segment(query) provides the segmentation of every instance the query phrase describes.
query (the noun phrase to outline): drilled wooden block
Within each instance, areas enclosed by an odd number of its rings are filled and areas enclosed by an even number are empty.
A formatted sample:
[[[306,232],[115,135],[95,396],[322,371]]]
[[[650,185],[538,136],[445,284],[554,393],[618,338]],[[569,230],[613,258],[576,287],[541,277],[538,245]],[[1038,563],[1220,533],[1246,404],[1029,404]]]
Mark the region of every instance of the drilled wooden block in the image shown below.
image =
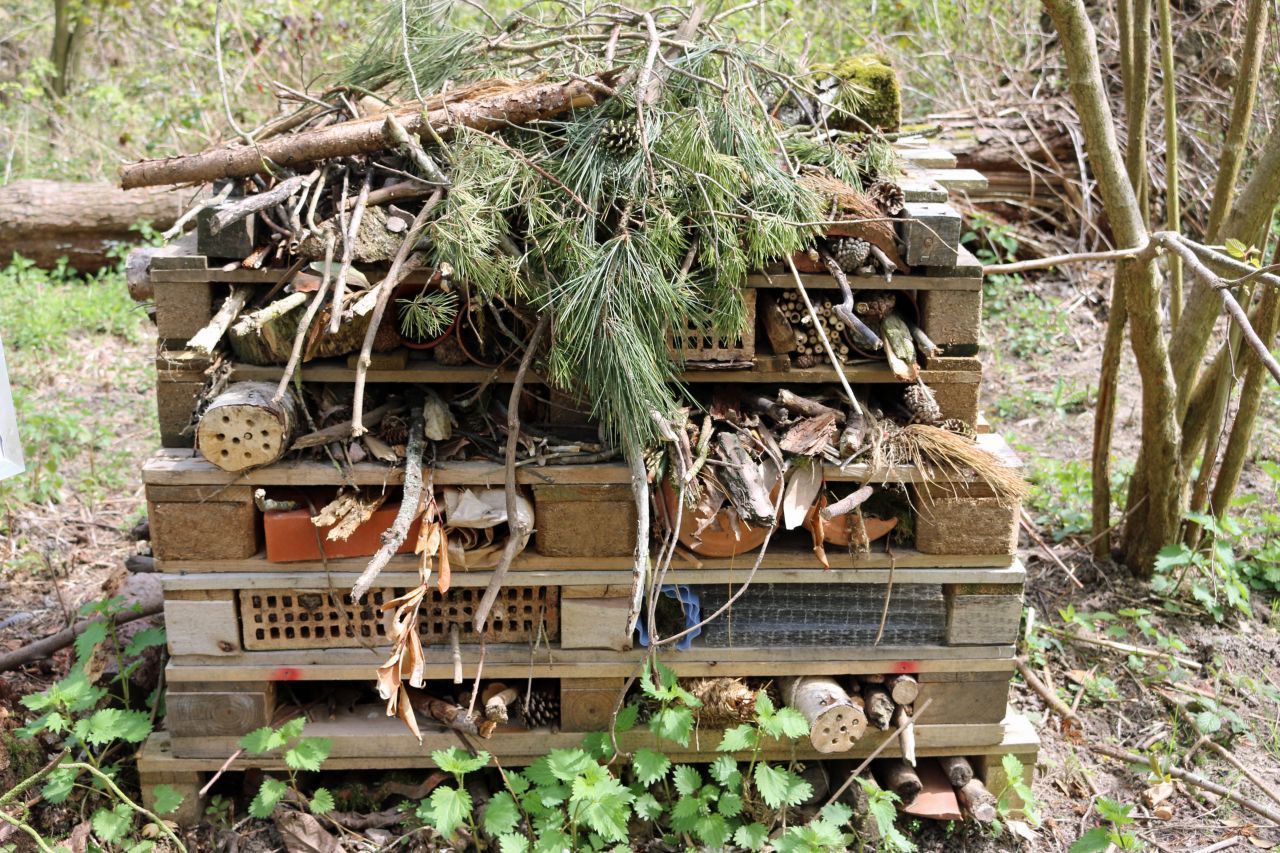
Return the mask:
[[[971,347],[976,353],[981,325],[982,290],[956,291],[937,290],[920,292],[919,297],[921,327],[934,343],[955,355],[972,355],[974,352],[965,352],[960,348]]]
[[[561,731],[584,732],[603,731],[608,729],[614,708],[626,679],[621,678],[600,678],[596,679],[561,679]]]
[[[908,202],[903,217],[899,222],[899,235],[904,245],[905,262],[910,266],[940,266],[951,267],[956,265],[961,228],[961,218],[958,212],[948,205],[934,202]]]
[[[188,340],[204,327],[213,317],[213,284],[206,282],[158,282],[155,286],[155,301],[157,336],[162,339]]]
[[[631,555],[635,550],[637,518],[635,506],[630,487],[621,485],[549,485],[533,487],[535,503],[536,548],[539,553],[548,556],[602,557]]]
[[[160,560],[218,560],[243,559],[255,555],[259,547],[258,512],[253,502],[251,490],[248,486],[170,487],[152,485],[147,488],[148,506],[153,554]]]
[[[271,724],[275,706],[275,682],[231,682],[211,684],[193,683],[179,683],[168,689],[165,698],[165,728],[176,737],[225,736],[238,736]]]
[[[626,630],[628,612],[631,602],[629,596],[594,598],[563,598],[561,602],[560,625],[562,649],[597,649],[624,650],[631,647],[631,639]]]

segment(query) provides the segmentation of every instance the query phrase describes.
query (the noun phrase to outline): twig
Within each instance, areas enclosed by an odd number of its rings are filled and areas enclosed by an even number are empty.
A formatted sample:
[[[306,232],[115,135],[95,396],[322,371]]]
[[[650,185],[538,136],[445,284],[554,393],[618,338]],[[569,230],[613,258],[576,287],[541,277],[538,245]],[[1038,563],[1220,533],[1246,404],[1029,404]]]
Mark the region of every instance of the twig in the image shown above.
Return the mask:
[[[1064,724],[1071,723],[1075,728],[1080,728],[1081,724],[1080,720],[1076,713],[1061,700],[1030,668],[1025,657],[1015,657],[1015,665],[1027,684],[1035,692],[1049,705],[1050,709],[1062,719]]]
[[[406,462],[401,503],[392,526],[381,534],[381,545],[353,586],[351,593],[352,601],[359,603],[379,573],[399,549],[406,539],[412,522],[418,515],[423,492],[422,464],[425,440],[423,407],[420,399],[411,400],[411,418],[406,453]]]
[[[453,667],[453,684],[463,684],[463,666],[460,642],[460,627],[456,622],[450,625],[449,634],[450,653]],[[472,702],[474,705],[474,690],[473,692]],[[468,708],[468,717],[472,709]]]
[[[890,551],[890,561],[889,572],[884,596],[884,600],[877,633],[873,646],[879,646],[883,636],[887,622],[893,588],[896,565],[896,559]]]
[[[1267,804],[1249,798],[1195,773],[1171,766],[1160,770],[1170,776],[1219,796],[1228,798],[1239,805],[1275,823],[1280,824],[1280,812]],[[1154,759],[1103,744],[1090,744],[1089,749],[1094,752],[1120,761],[1150,769],[1157,769],[1153,765]]]
[[[230,326],[246,305],[253,289],[247,286],[241,286],[232,288],[217,312],[207,325],[195,334],[187,343],[187,347],[205,355],[210,355]]]
[[[1203,745],[1213,750],[1245,776],[1272,801],[1280,806],[1280,794],[1255,773],[1246,767],[1233,755],[1226,749],[1206,735],[1201,738],[1195,748]]]
[[[330,334],[336,334],[340,326],[347,278],[353,261],[355,244],[372,182],[373,170],[369,169],[365,174],[361,189],[355,203],[347,231],[343,235],[343,254],[342,261],[334,288],[334,296],[329,327]]]
[[[849,775],[843,784],[832,793],[827,801],[826,805],[831,805],[850,787],[853,782],[882,752],[896,741],[904,730],[915,725],[916,720],[923,715],[932,702],[933,698],[927,698],[915,713],[901,725],[860,763]]]
[[[804,286],[803,282],[792,258],[788,256],[787,263],[794,280],[795,285],[802,298],[812,323],[834,368],[854,412],[861,415],[865,413],[850,385],[846,376],[841,362],[835,353],[832,347],[821,322]]]
[[[1019,510],[1019,517],[1022,527],[1042,551],[1067,575],[1077,588],[1083,589],[1084,585],[1080,582],[1070,567],[1053,551],[1049,547],[1036,530],[1024,510]]]
[[[256,145],[255,141],[251,135],[243,130],[235,120],[232,112],[222,55],[221,44],[221,24],[220,20],[221,0],[215,2],[215,15],[213,39],[216,67],[225,117],[230,127],[247,145],[252,146]]]
[[[630,467],[630,483],[637,510],[637,537],[635,557],[633,566],[631,598],[626,623],[625,643],[628,648],[638,620],[645,591],[645,583],[649,568],[649,543],[650,533],[648,476],[642,449],[634,439],[629,439],[625,455]],[[651,637],[651,647],[656,647],[656,638]],[[650,593],[656,597],[660,590],[655,590]]]
[[[1061,630],[1048,625],[1041,624],[1041,629],[1069,641],[1085,643],[1144,657],[1167,658],[1183,666],[1197,671],[1202,668],[1201,663],[1167,652],[1144,648],[1101,638],[1090,637]]]
[[[157,602],[143,606],[141,610],[134,613],[122,614],[107,620],[83,620],[50,636],[28,644],[6,654],[0,656],[0,672],[5,672],[25,664],[48,656],[73,643],[77,637],[90,627],[101,622],[114,622],[117,626],[161,613],[163,609],[163,603]]]
[[[374,340],[393,291],[413,265],[407,262],[426,221],[426,217],[442,197],[442,191],[438,188],[415,217],[395,257],[386,277],[377,286],[379,290],[369,321],[357,363],[353,397],[352,426],[352,437],[359,437],[365,430],[362,418],[365,386]]]
[[[383,135],[392,145],[404,149],[413,163],[426,177],[429,182],[437,186],[447,188],[451,186],[451,182],[431,156],[427,154],[420,141],[411,136],[393,114],[388,113],[383,128]]]
[[[518,409],[526,375],[551,321],[551,312],[543,311],[527,345],[514,378],[507,413],[506,462],[506,505],[508,529],[508,538],[485,591],[473,615],[473,624],[478,633],[485,634],[489,616],[506,575],[522,545],[522,541],[527,531],[519,516],[518,510],[515,460],[519,444],[520,426]]]
[[[216,234],[232,224],[253,214],[270,208],[287,200],[299,190],[309,187],[320,175],[320,171],[316,170],[305,176],[296,175],[280,182],[269,190],[253,194],[224,205],[210,218],[209,227],[211,233]]]
[[[226,760],[199,791],[197,796],[204,797],[217,781],[230,767],[239,756],[243,753],[243,749],[237,748]]]
[[[1069,253],[1009,263],[984,265],[982,269],[982,275],[1009,274],[1048,269],[1070,263],[1106,261],[1134,260],[1144,255],[1149,249],[1149,243],[1138,247],[1095,252]]]
[[[180,216],[169,229],[162,233],[161,237],[167,241],[179,234],[188,222],[203,210],[217,205],[226,200],[234,187],[234,182],[228,181],[220,192],[213,196],[202,199]]]
[[[272,400],[278,402],[283,398],[300,361],[307,333],[323,302],[331,281],[331,268],[336,240],[332,233],[326,237],[323,275],[321,283],[298,326],[290,355]]]

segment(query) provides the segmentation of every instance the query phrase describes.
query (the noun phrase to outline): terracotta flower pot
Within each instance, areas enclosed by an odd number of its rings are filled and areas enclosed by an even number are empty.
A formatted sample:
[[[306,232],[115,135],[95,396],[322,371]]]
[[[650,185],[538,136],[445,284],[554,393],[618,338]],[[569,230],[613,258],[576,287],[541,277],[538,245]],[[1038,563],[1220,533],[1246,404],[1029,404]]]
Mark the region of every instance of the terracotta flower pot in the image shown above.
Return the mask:
[[[751,552],[760,547],[768,535],[768,528],[748,525],[739,521],[735,522],[736,515],[726,508],[720,510],[710,524],[704,528],[699,539],[695,540],[694,532],[704,519],[686,506],[683,513],[678,538],[680,543],[699,556],[717,558],[732,557]],[[675,519],[679,497],[668,481],[663,481],[662,494],[669,517]],[[775,485],[770,497],[776,500],[779,485]]]
[[[803,523],[804,528],[812,533],[816,524],[821,524],[824,542],[840,546],[848,546],[852,538],[853,515],[838,516],[829,520],[822,520],[819,515],[819,506],[811,507]],[[864,514],[863,522],[868,542],[875,541],[885,536],[897,527],[898,518],[885,519]]]

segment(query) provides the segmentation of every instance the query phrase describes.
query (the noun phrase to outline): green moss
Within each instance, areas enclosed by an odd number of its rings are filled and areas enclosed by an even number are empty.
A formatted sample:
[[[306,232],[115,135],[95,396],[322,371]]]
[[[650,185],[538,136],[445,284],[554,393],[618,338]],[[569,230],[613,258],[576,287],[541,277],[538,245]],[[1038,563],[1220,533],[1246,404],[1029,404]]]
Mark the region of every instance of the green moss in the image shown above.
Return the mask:
[[[849,130],[866,129],[857,119],[880,130],[895,131],[900,127],[902,119],[902,106],[900,89],[896,73],[883,55],[861,54],[840,60],[831,67],[830,73],[844,83],[838,105],[857,117],[844,116],[837,120],[837,125]]]
[[[6,790],[39,771],[47,760],[44,750],[35,739],[19,739],[10,732],[0,732],[0,771],[0,786]]]

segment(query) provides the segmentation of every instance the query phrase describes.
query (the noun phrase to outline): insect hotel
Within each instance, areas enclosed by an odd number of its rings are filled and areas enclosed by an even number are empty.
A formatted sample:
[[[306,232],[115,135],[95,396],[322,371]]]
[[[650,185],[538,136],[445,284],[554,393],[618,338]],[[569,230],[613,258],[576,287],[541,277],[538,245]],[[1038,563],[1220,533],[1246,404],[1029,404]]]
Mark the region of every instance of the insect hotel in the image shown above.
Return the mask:
[[[324,769],[430,767],[432,751],[465,742],[515,767],[609,729],[619,708],[644,701],[637,678],[657,659],[701,702],[688,746],[661,745],[674,760],[712,760],[721,730],[751,719],[758,695],[799,710],[811,724],[807,740],[763,744],[765,758],[873,760],[866,771],[911,807],[920,792],[950,792],[963,814],[990,821],[1008,753],[1032,769],[1038,742],[1027,721],[1007,709],[1025,573],[1015,553],[1023,480],[1011,449],[985,426],[978,409],[982,269],[965,248],[949,191],[984,185],[944,151],[897,129],[897,96],[824,71],[816,96],[792,90],[740,55],[673,47],[646,61],[646,42],[622,40],[614,70],[500,79],[453,71],[446,91],[426,60],[399,102],[358,95],[387,84],[375,74],[301,104],[242,143],[124,168],[123,185],[208,184],[184,237],[130,259],[135,294],[154,302],[161,446],[143,467],[153,549],[163,579],[169,650],[165,727],[141,753],[144,792],[164,782],[188,794],[184,818],[200,817],[198,791],[216,770],[281,769],[282,759],[236,755],[243,734],[299,716],[334,747]],[[659,744],[644,725],[615,734],[621,752]]]

